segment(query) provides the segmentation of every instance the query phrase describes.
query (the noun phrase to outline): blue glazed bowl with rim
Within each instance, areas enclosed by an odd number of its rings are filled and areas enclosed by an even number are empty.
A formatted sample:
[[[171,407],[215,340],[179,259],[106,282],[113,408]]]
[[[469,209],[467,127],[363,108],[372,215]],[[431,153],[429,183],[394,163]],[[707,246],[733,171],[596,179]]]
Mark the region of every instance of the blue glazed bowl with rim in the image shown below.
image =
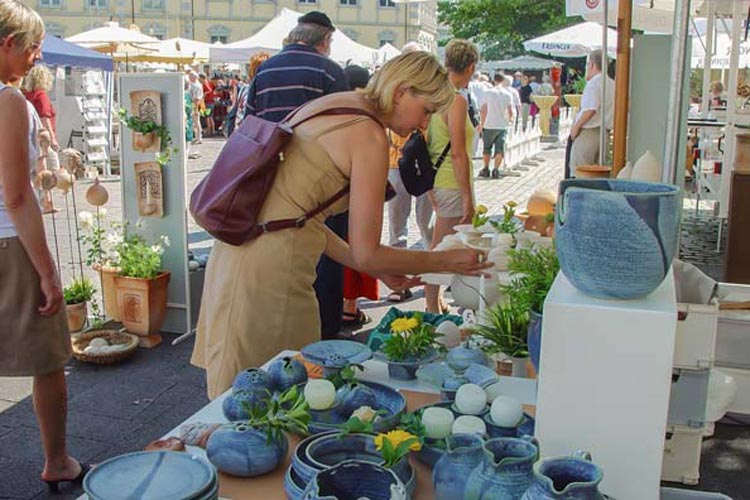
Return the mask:
[[[560,183],[555,220],[555,244],[562,272],[575,287],[585,294],[598,299],[615,300],[637,299],[649,294],[660,285],[668,273],[677,250],[682,200],[681,190],[674,185],[658,183],[611,179],[568,179]]]
[[[362,498],[370,500],[406,500],[408,496],[405,486],[393,471],[373,463],[354,460],[346,460],[317,473],[307,485],[302,498],[306,500],[352,500]]]
[[[535,420],[529,415],[524,413],[520,422],[515,427],[505,427],[497,425],[493,422],[490,411],[482,416],[487,428],[487,433],[490,438],[507,437],[520,437],[526,435],[533,436],[535,427]]]

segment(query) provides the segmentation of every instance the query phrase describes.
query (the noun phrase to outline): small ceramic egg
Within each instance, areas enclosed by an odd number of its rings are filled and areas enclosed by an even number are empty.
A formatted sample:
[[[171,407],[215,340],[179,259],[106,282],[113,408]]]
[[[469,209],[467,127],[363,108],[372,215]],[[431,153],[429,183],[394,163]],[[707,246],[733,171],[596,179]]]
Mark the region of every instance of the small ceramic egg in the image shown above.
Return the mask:
[[[487,402],[491,404],[494,400],[502,394],[504,389],[504,385],[502,381],[498,381],[490,385],[485,388],[485,392],[487,397]]]
[[[484,390],[479,386],[475,384],[464,384],[457,389],[455,400],[456,408],[463,414],[470,415],[476,415],[482,412],[485,408],[487,404],[487,396]]]
[[[335,386],[329,380],[321,379],[312,379],[307,382],[304,391],[304,397],[309,406],[313,410],[324,410],[330,408],[335,400],[336,392]]]
[[[477,434],[482,435],[486,434],[486,425],[483,420],[475,416],[467,415],[462,415],[453,421],[452,434],[459,434],[463,433],[468,434]]]
[[[197,261],[193,260],[189,260],[188,263],[188,268],[190,271],[194,271],[200,268],[200,264]]]
[[[447,320],[440,323],[435,329],[435,333],[443,336],[438,338],[438,342],[448,347],[452,347],[458,345],[460,342],[460,332],[458,326],[451,321]]]
[[[454,421],[454,417],[453,412],[446,408],[436,407],[431,407],[424,410],[421,419],[423,425],[425,426],[426,436],[433,439],[442,439],[451,434]]]
[[[88,346],[95,347],[104,347],[109,345],[108,341],[105,338],[99,337],[93,339],[89,342]]]
[[[493,422],[497,425],[503,427],[516,427],[523,417],[523,409],[521,403],[516,399],[506,396],[498,396],[493,401],[491,406],[490,415]]]

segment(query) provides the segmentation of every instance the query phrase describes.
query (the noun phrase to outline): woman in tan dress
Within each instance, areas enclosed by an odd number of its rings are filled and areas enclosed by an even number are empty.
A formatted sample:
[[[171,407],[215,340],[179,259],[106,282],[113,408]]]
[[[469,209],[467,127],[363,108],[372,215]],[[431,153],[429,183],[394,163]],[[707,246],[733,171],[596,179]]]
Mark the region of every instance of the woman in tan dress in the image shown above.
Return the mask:
[[[301,227],[264,234],[241,246],[232,246],[216,241],[208,264],[192,362],[207,370],[208,396],[213,399],[229,388],[237,373],[246,368],[261,365],[283,349],[298,349],[320,338],[319,316],[313,287],[316,265],[322,253],[347,266],[377,277],[395,290],[417,284],[418,280],[404,276],[435,272],[477,273],[492,264],[480,263],[479,253],[470,249],[441,252],[410,251],[381,245],[383,201],[388,170],[388,144],[385,126],[404,136],[419,127],[425,128],[431,115],[450,106],[454,93],[444,69],[433,55],[418,51],[388,61],[363,91],[333,94],[313,101],[301,108],[299,119],[325,105],[356,107],[370,112],[378,121],[362,116],[318,116],[296,128],[259,219],[267,221],[299,216],[324,202],[348,184],[350,193]],[[344,242],[322,224],[326,217],[345,211],[350,211],[349,243]]]
[[[40,208],[31,183],[31,171],[35,168],[38,151],[37,136],[40,124],[33,108],[19,91],[8,85],[20,80],[40,58],[44,29],[43,21],[36,12],[14,0],[0,0],[0,376],[33,376],[33,401],[45,456],[45,465],[41,476],[55,492],[60,482],[80,482],[88,469],[67,454],[66,441],[67,387],[63,368],[71,356],[70,337],[67,326],[60,281],[46,241]]]

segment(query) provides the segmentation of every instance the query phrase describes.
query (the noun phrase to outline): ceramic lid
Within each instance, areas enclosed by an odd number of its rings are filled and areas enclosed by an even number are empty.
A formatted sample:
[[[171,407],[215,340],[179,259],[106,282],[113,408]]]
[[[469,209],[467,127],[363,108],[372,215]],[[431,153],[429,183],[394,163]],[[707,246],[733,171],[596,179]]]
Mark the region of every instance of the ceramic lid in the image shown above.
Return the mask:
[[[315,364],[330,368],[341,368],[348,364],[356,364],[364,362],[372,357],[372,350],[364,344],[358,342],[346,340],[326,340],[310,344],[302,348],[301,353],[306,359]]]
[[[205,498],[205,494],[216,486],[216,473],[212,466],[204,461],[184,452],[162,451],[149,451],[132,453],[115,457],[97,465],[84,479],[83,488],[92,500],[98,499],[117,500],[135,499],[144,500],[190,500],[198,498]]]

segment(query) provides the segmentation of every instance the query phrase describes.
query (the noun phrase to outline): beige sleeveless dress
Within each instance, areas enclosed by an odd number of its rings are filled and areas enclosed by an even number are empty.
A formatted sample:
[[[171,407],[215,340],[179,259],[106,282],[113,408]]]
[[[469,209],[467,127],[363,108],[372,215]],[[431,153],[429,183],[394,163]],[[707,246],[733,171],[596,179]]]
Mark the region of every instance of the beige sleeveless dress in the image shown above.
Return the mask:
[[[317,301],[313,287],[316,276],[316,265],[325,248],[324,221],[327,217],[348,210],[348,194],[300,228],[293,228],[265,234],[241,246],[232,246],[216,241],[207,267],[192,363],[207,370],[208,398],[213,399],[229,388],[238,372],[250,367],[259,367],[283,349],[298,350],[310,343],[320,340],[320,324]],[[369,119],[364,116],[342,116],[339,123],[322,128],[318,117],[295,129],[294,136],[287,147],[274,184],[267,197],[259,221],[267,221],[297,217],[325,202],[349,183],[350,172],[340,170],[316,140],[324,134]],[[351,96],[347,101],[363,102],[358,98]]]

